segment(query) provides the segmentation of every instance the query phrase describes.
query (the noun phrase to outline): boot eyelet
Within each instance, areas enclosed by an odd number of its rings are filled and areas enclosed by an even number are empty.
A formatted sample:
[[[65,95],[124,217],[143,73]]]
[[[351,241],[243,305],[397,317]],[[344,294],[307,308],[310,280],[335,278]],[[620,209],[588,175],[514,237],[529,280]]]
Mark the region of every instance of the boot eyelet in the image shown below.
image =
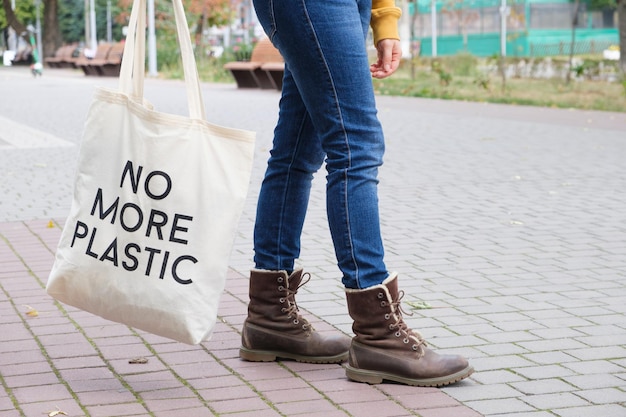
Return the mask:
[[[298,325],[299,323],[299,319],[298,321],[297,319],[293,321],[293,324]]]
[[[387,302],[385,301],[383,301],[380,303],[381,307],[385,307],[387,304]]]
[[[395,333],[396,338],[397,337],[400,337],[401,335],[401,331],[400,333],[399,331]]]
[[[302,324],[302,329],[305,330],[309,329],[308,328],[308,327],[305,323],[303,326]]]
[[[282,277],[278,277],[277,280],[278,283],[282,283],[284,280],[284,278]]]
[[[386,320],[389,320],[390,318],[390,314],[385,314],[385,316],[384,316]]]
[[[412,344],[412,348],[415,352],[416,351],[418,350],[418,346],[414,344],[413,346]]]
[[[408,338],[404,338],[406,339],[403,339],[403,343],[408,344],[409,343],[409,339]]]
[[[286,299],[285,301],[285,298],[281,298],[279,299],[280,303],[285,303]]]
[[[378,298],[381,299],[385,296],[384,295],[381,291],[381,293],[378,293]]]
[[[288,318],[286,319],[290,319],[293,317],[290,315],[286,317]]]
[[[287,311],[287,309],[285,308],[281,308],[281,312],[283,313]]]
[[[278,290],[281,291],[285,291],[283,290],[285,289],[282,285],[278,287]]]
[[[391,324],[388,326],[390,330],[394,330],[396,326],[393,324]]]

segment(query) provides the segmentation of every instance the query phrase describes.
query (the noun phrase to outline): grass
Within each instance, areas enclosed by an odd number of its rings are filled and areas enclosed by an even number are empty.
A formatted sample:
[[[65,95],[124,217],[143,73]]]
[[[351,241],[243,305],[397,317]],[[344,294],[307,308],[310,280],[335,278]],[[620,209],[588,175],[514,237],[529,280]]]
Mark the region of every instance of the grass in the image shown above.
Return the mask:
[[[454,77],[448,85],[442,85],[436,75],[430,74],[421,74],[413,80],[400,78],[374,81],[376,94],[448,99],[538,106],[547,107],[626,112],[626,96],[622,84],[597,81],[574,81],[567,85],[564,81],[558,80],[528,79],[507,79],[504,92],[501,87],[501,80],[494,77],[477,79],[470,77]]]
[[[487,75],[477,70],[476,66],[469,70],[465,62],[462,66],[462,70],[454,69],[442,69],[443,65],[434,65],[418,67],[413,78],[408,64],[404,62],[401,68],[393,77],[382,80],[373,80],[376,94],[461,100],[466,101],[501,103],[547,107],[626,112],[626,81],[618,82],[596,81],[585,79],[574,79],[568,84],[565,80],[556,79],[507,78],[504,87],[501,76]]]
[[[401,67],[393,76],[383,80],[373,80],[376,93],[382,95],[404,96],[524,105],[560,108],[572,108],[603,111],[626,112],[626,78],[613,82],[591,80],[587,77],[575,78],[569,83],[562,79],[507,78],[504,86],[499,75],[488,75],[479,69],[496,63],[493,59],[481,59],[463,54],[452,57],[438,58],[434,60],[420,59],[413,73],[410,61],[403,61]],[[220,59],[210,58],[198,59],[197,63],[200,80],[207,82],[221,82],[234,83],[232,76],[222,67],[230,58],[224,57]],[[182,78],[182,68],[178,64],[159,69],[162,77],[178,79]],[[585,68],[597,67],[599,61],[597,57],[584,57]],[[557,56],[554,61],[562,65],[567,60]]]
[[[196,59],[197,69],[200,80],[206,82],[227,83],[234,82],[234,80],[229,72],[223,69],[223,64],[228,61],[225,59],[205,58],[203,59]],[[162,77],[170,79],[183,79],[184,76],[183,71],[182,64],[178,63],[174,63],[163,67],[159,69],[159,72]]]

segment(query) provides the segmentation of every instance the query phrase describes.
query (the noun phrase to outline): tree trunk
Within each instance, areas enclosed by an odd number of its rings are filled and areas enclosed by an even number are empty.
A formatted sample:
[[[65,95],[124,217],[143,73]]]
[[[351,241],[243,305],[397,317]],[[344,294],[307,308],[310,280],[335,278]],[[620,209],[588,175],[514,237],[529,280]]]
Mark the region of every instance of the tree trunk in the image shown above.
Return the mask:
[[[206,3],[203,7],[202,14],[199,16],[196,28],[195,35],[196,55],[197,59],[202,59],[206,56],[204,48],[205,46],[203,41],[204,35],[204,30],[207,25],[208,13]]]
[[[410,43],[409,41],[411,56],[411,79],[415,81],[416,75],[416,63],[417,57],[415,53],[417,49],[414,47],[415,43],[415,33],[416,23],[418,8],[418,4],[417,0],[411,0],[413,7],[413,13],[410,19]]]
[[[619,57],[620,67],[622,67],[622,74],[626,74],[626,0],[618,0],[617,5],[617,18],[619,21]]]
[[[201,45],[202,41],[202,36],[204,28],[203,27],[204,19],[203,15],[199,16],[197,21],[195,33],[195,43],[196,49],[199,49]]]
[[[11,4],[11,0],[3,0],[3,6],[8,25],[12,27],[16,31],[17,35],[22,37],[26,42],[30,44],[30,40],[28,35],[26,26],[18,20],[13,11]]]
[[[574,13],[572,21],[572,34],[570,47],[569,62],[569,66],[568,71],[566,77],[566,83],[569,84],[571,80],[571,75],[573,63],[573,59],[575,43],[575,36],[576,28],[578,24],[578,16],[580,5],[580,0],[576,0],[574,7]],[[626,0],[621,0],[624,1]]]
[[[46,57],[53,56],[55,52],[61,45],[61,36],[58,24],[58,0],[44,0],[43,32],[42,37],[43,56]]]

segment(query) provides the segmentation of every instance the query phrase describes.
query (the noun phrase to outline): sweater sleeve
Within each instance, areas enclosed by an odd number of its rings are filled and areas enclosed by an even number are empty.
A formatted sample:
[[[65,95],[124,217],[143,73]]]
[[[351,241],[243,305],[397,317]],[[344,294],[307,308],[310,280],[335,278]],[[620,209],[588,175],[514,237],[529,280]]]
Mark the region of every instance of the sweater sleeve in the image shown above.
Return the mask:
[[[372,0],[372,7],[371,20],[370,24],[372,28],[374,37],[374,46],[382,39],[399,39],[398,25],[398,21],[401,15],[401,9],[395,6],[395,0]]]

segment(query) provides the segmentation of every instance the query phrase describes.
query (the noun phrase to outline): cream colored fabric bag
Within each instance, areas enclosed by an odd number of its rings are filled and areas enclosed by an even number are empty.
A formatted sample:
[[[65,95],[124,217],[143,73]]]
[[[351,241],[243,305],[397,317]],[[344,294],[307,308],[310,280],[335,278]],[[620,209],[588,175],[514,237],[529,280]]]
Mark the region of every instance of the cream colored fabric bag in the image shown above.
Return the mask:
[[[47,286],[47,292],[60,301],[114,321],[189,344],[196,344],[209,339],[216,321],[219,299],[224,287],[229,258],[248,187],[252,164],[255,133],[218,126],[205,122],[203,101],[188,29],[181,0],[173,0],[179,42],[181,49],[190,114],[189,118],[156,112],[143,97],[144,80],[146,0],[134,0],[119,81],[119,90],[97,89],[88,116],[82,141],[71,210],[63,231]]]

